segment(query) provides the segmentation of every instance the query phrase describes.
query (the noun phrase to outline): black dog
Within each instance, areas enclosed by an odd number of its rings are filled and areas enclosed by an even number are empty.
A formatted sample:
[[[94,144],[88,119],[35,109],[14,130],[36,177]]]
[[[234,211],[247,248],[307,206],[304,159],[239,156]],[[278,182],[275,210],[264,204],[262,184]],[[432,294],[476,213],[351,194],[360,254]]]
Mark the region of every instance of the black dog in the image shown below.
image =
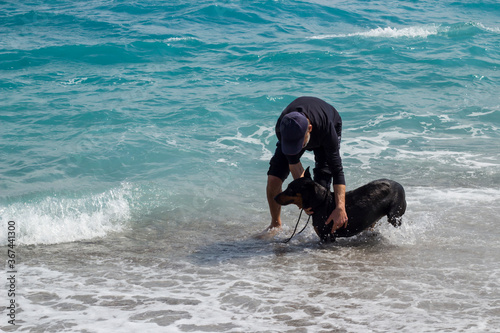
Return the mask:
[[[376,180],[354,190],[346,193],[346,211],[348,218],[347,227],[338,229],[333,234],[331,231],[333,222],[327,225],[325,223],[331,213],[335,208],[336,204],[332,192],[311,179],[308,167],[303,177],[293,181],[288,185],[287,189],[275,197],[275,201],[281,205],[295,204],[300,208],[312,208],[313,225],[316,232],[322,241],[334,241],[336,237],[350,237],[355,235],[375,224],[382,216],[387,216],[390,223],[395,227],[399,227],[406,208],[405,192],[401,184],[387,179]]]

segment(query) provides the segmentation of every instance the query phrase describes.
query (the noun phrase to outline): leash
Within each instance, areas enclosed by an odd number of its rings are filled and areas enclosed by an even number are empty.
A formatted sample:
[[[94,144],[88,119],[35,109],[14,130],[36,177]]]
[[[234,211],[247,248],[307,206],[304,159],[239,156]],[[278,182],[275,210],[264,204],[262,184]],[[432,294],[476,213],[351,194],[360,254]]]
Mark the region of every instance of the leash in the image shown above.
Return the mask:
[[[294,237],[299,223],[301,218],[302,212],[305,210],[302,208],[299,215],[295,228],[292,235],[285,241],[283,241],[283,243],[287,243]],[[312,215],[309,215],[308,219],[305,226],[302,229],[298,234],[302,233],[304,231],[308,224]],[[321,204],[322,205],[324,204],[328,197],[329,192],[326,192]]]
[[[301,209],[297,222],[295,226],[295,228],[292,235],[285,241],[282,243],[288,243],[294,236],[296,232],[298,225],[300,222],[301,216],[304,209]],[[306,224],[298,234],[302,233],[304,231],[308,224],[311,217],[311,215],[310,214],[307,220]]]

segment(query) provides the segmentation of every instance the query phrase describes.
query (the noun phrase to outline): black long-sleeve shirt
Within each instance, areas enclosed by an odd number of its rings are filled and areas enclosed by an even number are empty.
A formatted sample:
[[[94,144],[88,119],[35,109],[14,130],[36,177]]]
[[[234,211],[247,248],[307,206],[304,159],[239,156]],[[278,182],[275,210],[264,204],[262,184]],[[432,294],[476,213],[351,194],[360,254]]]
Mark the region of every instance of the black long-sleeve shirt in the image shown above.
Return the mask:
[[[286,155],[289,164],[295,164],[299,162],[304,150],[312,151],[323,150],[326,161],[333,177],[333,184],[341,184],[345,185],[345,181],[342,163],[339,150],[342,125],[342,120],[339,114],[335,108],[321,99],[313,97],[299,97],[287,106],[283,111],[277,122],[275,130],[279,141],[281,140],[280,125],[282,119],[286,114],[296,111],[304,114],[309,120],[312,126],[312,130],[310,135],[310,139],[306,147],[298,155]]]

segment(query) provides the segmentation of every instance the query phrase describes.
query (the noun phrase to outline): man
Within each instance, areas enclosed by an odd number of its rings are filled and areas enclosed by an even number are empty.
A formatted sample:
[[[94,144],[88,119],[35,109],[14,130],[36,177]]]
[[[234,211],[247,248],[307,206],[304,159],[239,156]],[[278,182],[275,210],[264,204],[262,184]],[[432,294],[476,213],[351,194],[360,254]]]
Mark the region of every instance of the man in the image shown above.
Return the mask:
[[[291,172],[294,179],[302,177],[304,172],[300,159],[305,150],[314,152],[315,159],[314,180],[329,189],[333,178],[333,184],[336,207],[332,212],[326,222],[328,226],[333,220],[332,232],[342,227],[346,227],[348,218],[345,209],[345,182],[341,158],[339,150],[341,138],[342,120],[335,108],[319,98],[311,97],[299,97],[286,107],[279,118],[275,128],[278,139],[276,150],[270,162],[266,192],[271,215],[271,223],[267,230],[276,232],[281,226],[281,206],[274,201],[274,197],[282,191],[282,184]],[[312,209],[305,207],[306,214],[313,214]]]

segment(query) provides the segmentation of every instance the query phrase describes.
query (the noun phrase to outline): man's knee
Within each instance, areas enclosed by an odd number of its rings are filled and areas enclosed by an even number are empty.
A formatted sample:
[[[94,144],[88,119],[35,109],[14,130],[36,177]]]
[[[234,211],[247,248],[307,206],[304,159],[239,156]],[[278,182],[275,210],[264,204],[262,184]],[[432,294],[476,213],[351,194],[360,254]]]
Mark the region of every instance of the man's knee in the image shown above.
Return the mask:
[[[272,175],[268,175],[267,188],[270,189],[277,190],[281,190],[281,189],[283,182],[279,177]]]

